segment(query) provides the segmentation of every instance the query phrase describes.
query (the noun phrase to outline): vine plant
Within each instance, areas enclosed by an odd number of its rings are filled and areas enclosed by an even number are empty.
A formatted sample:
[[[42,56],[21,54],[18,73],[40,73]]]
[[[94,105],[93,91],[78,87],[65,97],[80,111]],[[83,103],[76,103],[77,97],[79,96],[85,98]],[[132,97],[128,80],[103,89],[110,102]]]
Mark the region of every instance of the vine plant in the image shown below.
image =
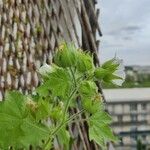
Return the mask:
[[[98,81],[110,83],[117,83],[116,81],[122,82],[124,76],[117,75],[118,69],[120,69],[120,62],[118,59],[114,58],[106,62],[100,67],[95,67],[93,61],[93,57],[90,53],[84,52],[80,49],[78,49],[72,44],[62,43],[57,49],[54,58],[54,63],[50,65],[44,64],[39,70],[41,77],[41,85],[37,87],[33,94],[24,95],[16,91],[7,91],[4,102],[0,102],[0,149],[4,150],[11,149],[16,150],[25,149],[29,149],[30,145],[34,149],[51,150],[54,146],[54,141],[58,140],[61,147],[65,150],[70,150],[71,137],[67,129],[70,123],[74,122],[76,119],[79,123],[85,121],[88,123],[88,132],[89,140],[93,140],[103,148],[105,149],[106,143],[109,141],[116,141],[117,139],[112,132],[112,130],[109,126],[111,122],[111,118],[109,114],[104,111],[103,101],[101,95],[98,91],[98,88],[95,82]],[[72,114],[67,110],[75,108],[78,109],[77,113]],[[78,116],[84,114],[84,119]]]

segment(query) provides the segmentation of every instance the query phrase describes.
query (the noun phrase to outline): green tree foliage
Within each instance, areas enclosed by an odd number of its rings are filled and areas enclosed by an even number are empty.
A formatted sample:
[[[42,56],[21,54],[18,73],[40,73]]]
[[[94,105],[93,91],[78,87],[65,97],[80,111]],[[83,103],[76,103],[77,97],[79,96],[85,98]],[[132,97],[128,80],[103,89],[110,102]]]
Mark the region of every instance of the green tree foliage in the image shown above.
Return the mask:
[[[57,139],[62,148],[66,150],[70,150],[70,145],[72,138],[67,130],[67,126],[72,122],[77,121],[80,123],[80,121],[87,121],[89,129],[89,139],[94,141],[102,147],[105,148],[107,141],[116,141],[117,139],[113,134],[112,130],[109,126],[111,122],[111,118],[104,110],[103,100],[102,99],[97,86],[95,83],[97,81],[102,81],[113,82],[110,80],[121,78],[113,74],[118,68],[119,64],[115,61],[111,60],[107,62],[101,67],[95,68],[93,63],[93,59],[92,55],[81,50],[76,49],[73,44],[68,44],[64,43],[58,48],[54,57],[54,64],[50,65],[46,64],[39,69],[39,73],[41,73],[41,77],[42,81],[41,85],[35,90],[33,95],[24,95],[18,92],[12,91],[7,93],[4,101],[0,103],[0,149],[8,149],[11,147],[16,150],[23,149],[29,149],[30,144],[31,145],[36,148],[38,147],[44,150],[48,150],[54,147],[54,140]],[[79,111],[75,114],[71,115],[68,111],[69,108],[76,108],[78,104],[77,103],[77,97],[80,102],[80,107],[78,107]],[[86,117],[82,120],[78,118],[83,112]]]

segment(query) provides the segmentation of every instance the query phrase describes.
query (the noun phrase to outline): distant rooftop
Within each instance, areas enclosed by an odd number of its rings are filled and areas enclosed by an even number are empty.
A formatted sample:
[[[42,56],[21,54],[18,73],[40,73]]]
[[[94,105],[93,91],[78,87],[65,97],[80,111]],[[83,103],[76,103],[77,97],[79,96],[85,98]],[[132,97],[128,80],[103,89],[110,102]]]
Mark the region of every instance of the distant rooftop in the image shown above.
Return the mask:
[[[127,88],[123,89],[105,89],[103,90],[104,92],[105,97],[107,102],[124,102],[139,101],[150,101],[150,88]]]
[[[137,72],[143,74],[141,73],[146,73],[150,74],[150,66],[144,66],[135,65],[131,66],[127,66],[126,67],[125,66],[126,70],[130,70],[137,71]]]

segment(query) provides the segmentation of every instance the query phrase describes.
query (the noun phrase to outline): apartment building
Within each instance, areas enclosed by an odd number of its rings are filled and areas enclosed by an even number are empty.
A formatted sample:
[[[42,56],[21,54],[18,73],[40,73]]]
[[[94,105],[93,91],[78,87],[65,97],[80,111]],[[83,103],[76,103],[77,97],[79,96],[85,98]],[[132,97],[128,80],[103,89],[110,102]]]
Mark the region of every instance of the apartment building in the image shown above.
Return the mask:
[[[114,130],[114,131],[120,138],[120,142],[115,145],[116,150],[136,150],[137,142],[138,139],[140,139],[142,143],[146,145],[146,149],[149,149],[150,143],[150,88],[133,88],[129,89],[105,89],[104,92],[107,102],[107,109],[113,118],[113,121],[112,126]]]

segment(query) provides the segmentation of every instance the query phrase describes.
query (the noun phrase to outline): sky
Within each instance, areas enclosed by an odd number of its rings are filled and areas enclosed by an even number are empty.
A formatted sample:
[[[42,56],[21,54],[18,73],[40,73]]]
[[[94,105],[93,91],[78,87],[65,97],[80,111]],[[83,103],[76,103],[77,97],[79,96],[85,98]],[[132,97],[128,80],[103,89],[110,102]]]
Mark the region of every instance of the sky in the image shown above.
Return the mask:
[[[116,53],[118,57],[123,59],[125,65],[150,65],[150,0],[96,0],[98,1],[98,5],[96,6],[100,8],[100,16],[99,21],[100,25],[103,35],[100,39],[101,43],[100,44],[100,54],[99,54],[101,62],[105,62],[104,61],[114,57]]]

